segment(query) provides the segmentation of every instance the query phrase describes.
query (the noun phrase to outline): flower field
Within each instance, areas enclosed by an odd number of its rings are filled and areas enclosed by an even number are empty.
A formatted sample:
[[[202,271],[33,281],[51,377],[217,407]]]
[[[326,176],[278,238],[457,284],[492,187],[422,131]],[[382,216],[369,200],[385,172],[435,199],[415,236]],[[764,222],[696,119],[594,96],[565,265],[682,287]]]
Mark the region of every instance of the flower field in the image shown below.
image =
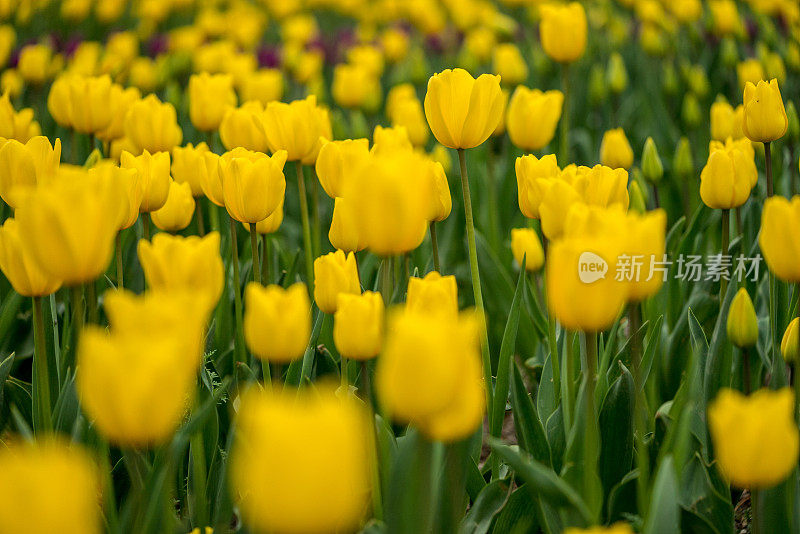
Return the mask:
[[[800,3],[794,0],[0,0],[0,534],[190,533],[545,534],[800,533],[800,124]]]

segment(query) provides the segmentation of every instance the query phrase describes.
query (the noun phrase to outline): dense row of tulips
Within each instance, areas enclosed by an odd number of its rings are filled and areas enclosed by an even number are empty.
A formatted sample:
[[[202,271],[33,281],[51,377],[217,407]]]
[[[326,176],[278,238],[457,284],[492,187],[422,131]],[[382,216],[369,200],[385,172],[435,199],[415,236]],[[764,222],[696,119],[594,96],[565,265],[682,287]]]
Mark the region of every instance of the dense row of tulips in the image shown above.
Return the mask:
[[[0,533],[422,532],[667,533],[799,532],[800,528],[800,201],[797,157],[800,123],[794,103],[800,84],[800,5],[794,0],[588,0],[584,2],[456,0],[0,0],[0,453]]]

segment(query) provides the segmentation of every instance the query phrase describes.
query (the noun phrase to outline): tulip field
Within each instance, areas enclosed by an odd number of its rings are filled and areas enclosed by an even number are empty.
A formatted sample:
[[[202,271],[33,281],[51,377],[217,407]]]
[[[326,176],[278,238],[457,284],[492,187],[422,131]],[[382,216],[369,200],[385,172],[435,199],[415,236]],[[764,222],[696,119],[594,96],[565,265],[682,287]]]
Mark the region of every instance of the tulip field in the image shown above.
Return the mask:
[[[800,534],[800,2],[791,0],[0,0],[0,534],[490,534]]]

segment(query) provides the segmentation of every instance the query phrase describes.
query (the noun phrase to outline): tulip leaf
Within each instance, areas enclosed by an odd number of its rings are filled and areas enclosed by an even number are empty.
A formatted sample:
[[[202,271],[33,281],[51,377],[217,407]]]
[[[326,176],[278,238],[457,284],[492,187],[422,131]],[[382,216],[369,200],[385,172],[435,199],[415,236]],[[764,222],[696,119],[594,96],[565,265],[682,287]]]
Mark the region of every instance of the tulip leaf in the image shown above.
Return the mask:
[[[566,447],[566,440],[564,423],[563,418],[563,404],[560,404],[547,420],[545,427],[547,436],[547,440],[551,451],[552,467],[557,472],[561,471],[563,463],[563,454]]]
[[[659,465],[653,486],[650,504],[643,532],[645,534],[674,534],[680,520],[679,489],[672,456],[666,456]]]
[[[684,467],[681,474],[680,503],[683,509],[682,520],[683,531],[698,532],[701,528],[691,528],[686,522],[698,523],[708,527],[707,532],[714,534],[732,534],[734,530],[733,506],[729,497],[718,492],[712,481],[709,470],[716,468],[705,465],[699,454],[696,453]]]
[[[460,534],[486,534],[490,529],[493,520],[500,512],[509,500],[513,486],[506,480],[496,480],[485,486],[471,506],[469,511],[463,519],[459,529]]]
[[[75,389],[75,371],[68,370],[59,395],[53,408],[52,417],[53,425],[54,429],[67,433],[71,432],[76,421],[80,416],[80,405],[77,393]]]
[[[512,403],[515,428],[517,439],[521,448],[531,454],[533,458],[548,467],[552,466],[551,454],[544,428],[530,396],[527,391],[521,374],[516,364],[512,363],[512,381],[511,385]]]
[[[606,505],[606,521],[613,522],[619,521],[636,514],[638,469],[634,469],[625,474],[623,477],[608,493]]]
[[[559,398],[557,400],[554,390],[555,385],[554,381],[551,355],[547,354],[541,370],[538,387],[536,394],[536,409],[540,420],[546,421],[556,409]]]
[[[572,514],[579,523],[588,524],[592,522],[592,515],[586,503],[582,498],[568,483],[558,476],[556,472],[532,458],[526,453],[521,453],[493,438],[489,438],[489,443],[495,453],[514,470],[516,476],[520,478],[525,482],[525,486],[534,497],[540,497],[555,508],[564,509]]]
[[[405,436],[398,441],[398,449],[391,468],[389,489],[384,499],[385,506],[384,515],[388,534],[414,534],[431,531],[433,518],[432,505],[434,501],[432,476],[433,444],[429,442],[415,430],[410,429]]]
[[[639,390],[643,391],[650,374],[657,349],[660,345],[661,339],[661,327],[664,316],[660,314],[649,329],[649,336],[646,341],[644,353],[642,357],[640,373],[640,379]]]
[[[710,401],[721,387],[730,387],[731,381],[731,347],[727,340],[727,333],[726,328],[728,312],[732,300],[738,289],[736,284],[732,283],[728,285],[725,297],[720,309],[716,324],[708,348],[708,354],[705,364],[705,377],[704,388],[706,401]]]
[[[633,460],[633,432],[634,384],[633,377],[626,367],[620,361],[621,374],[612,384],[601,406],[599,417],[599,425],[601,437],[601,447],[599,465],[599,474],[606,494],[630,471]]]
[[[15,353],[11,352],[0,364],[0,409],[2,409],[4,400],[4,387],[5,383],[9,376],[15,359]]]
[[[327,314],[323,314],[320,310],[317,314],[307,348],[306,349],[302,358],[292,362],[289,366],[286,377],[286,384],[299,385],[304,378],[310,377],[316,351],[316,343],[323,325],[327,318]]]
[[[529,492],[524,486],[515,489],[498,515],[494,523],[492,530],[493,533],[502,534],[513,532],[538,532],[538,522],[536,514],[538,507],[535,500],[531,499]]]

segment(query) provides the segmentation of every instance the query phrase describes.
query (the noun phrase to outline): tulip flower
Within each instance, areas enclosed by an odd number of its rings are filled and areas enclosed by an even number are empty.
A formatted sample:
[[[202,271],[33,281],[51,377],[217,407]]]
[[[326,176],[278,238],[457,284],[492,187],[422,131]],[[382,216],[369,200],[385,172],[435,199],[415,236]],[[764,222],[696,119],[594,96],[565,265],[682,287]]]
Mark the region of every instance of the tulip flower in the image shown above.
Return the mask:
[[[560,6],[549,4],[545,4],[540,7],[541,20],[539,29],[543,48],[548,56],[559,63],[570,63],[575,61],[583,55],[586,47],[587,37],[587,20],[585,11],[582,5],[576,1]]]
[[[381,93],[380,80],[371,72],[362,66],[351,64],[340,64],[335,66],[331,91],[334,101],[341,107],[354,109],[358,108],[373,109],[378,107]]]
[[[791,201],[779,196],[774,196],[765,201],[762,213],[761,228],[759,235],[759,244],[765,260],[770,271],[780,279],[793,283],[800,283],[800,242],[797,233],[800,228],[800,196],[793,197]]]
[[[374,155],[381,154],[389,154],[399,152],[409,152],[413,150],[413,146],[410,140],[407,129],[403,126],[383,127],[379,125],[375,127],[373,134],[373,145],[369,153]]]
[[[781,95],[777,80],[773,79],[769,82],[759,81],[757,85],[749,82],[745,85],[744,94],[744,114],[742,126],[743,132],[751,141],[767,143],[780,139],[786,133],[788,126],[788,120]]]
[[[204,72],[199,74],[192,75],[189,80],[188,90],[189,102],[189,114],[192,124],[199,130],[205,132],[213,131],[218,129],[227,110],[236,106],[236,95],[233,88],[233,77],[228,74],[218,74],[212,75]]]
[[[494,130],[501,119],[502,99],[499,76],[482,75],[475,79],[465,69],[447,69],[430,77],[424,103],[425,114],[433,134],[440,143],[450,148],[459,149],[473,148],[483,143]]]
[[[55,277],[41,269],[32,254],[28,244],[21,239],[19,225],[15,218],[8,218],[0,228],[0,269],[9,281],[16,292],[23,296],[30,297],[39,297],[51,294],[61,286],[61,280]]]
[[[260,69],[246,78],[241,88],[242,101],[246,102],[253,101],[257,101],[265,107],[269,102],[281,100],[284,92],[284,77],[282,72],[278,69]]]
[[[232,218],[239,221],[254,224],[264,219],[273,213],[283,199],[286,185],[283,169],[286,159],[286,152],[281,150],[270,157],[239,148],[224,154],[219,161],[219,171],[222,182],[225,207]]]
[[[345,293],[360,294],[361,290],[355,255],[351,252],[347,255],[339,250],[319,257],[314,262],[314,277],[315,281],[314,294],[314,299],[320,310],[324,313],[333,314],[337,311],[338,296]]]
[[[117,84],[112,84],[110,89],[108,106],[111,119],[106,128],[101,131],[96,132],[96,136],[103,141],[110,141],[121,138],[125,136],[124,126],[127,113],[133,104],[141,99],[141,93],[137,88],[133,87],[125,88]]]
[[[552,141],[560,118],[564,101],[564,94],[560,91],[555,90],[544,92],[537,89],[532,90],[520,85],[516,89],[511,97],[508,106],[506,124],[510,139],[514,145],[525,151],[534,151],[542,149]]]
[[[25,143],[33,137],[41,135],[41,129],[39,123],[34,120],[34,111],[30,108],[25,108],[19,111],[15,110],[10,101],[9,93],[5,93],[0,96],[0,137],[7,139],[15,139],[21,143]]]
[[[628,169],[632,166],[634,157],[633,151],[622,128],[617,128],[605,132],[601,143],[600,152],[600,157],[601,163],[605,166],[617,169]]]
[[[42,441],[21,441],[3,448],[0,452],[0,531],[38,533],[51,532],[97,534],[101,533],[101,513],[98,501],[99,481],[99,471],[91,455],[77,444],[70,444],[61,439],[48,438]]]
[[[108,335],[99,327],[89,327],[81,333],[78,349],[78,369],[76,377],[76,386],[83,410],[106,439],[120,446],[145,447],[162,443],[169,439],[182,420],[195,388],[195,367],[187,364],[184,343],[172,336],[124,336],[114,333]]]
[[[566,180],[561,178],[552,180],[539,180],[538,185],[542,188],[543,193],[539,208],[542,232],[547,239],[554,240],[563,234],[566,217],[573,205],[583,203],[583,199],[576,189]]]
[[[219,127],[220,138],[224,147],[229,150],[239,147],[258,152],[266,152],[268,148],[267,139],[263,132],[257,125],[258,118],[263,112],[263,107],[259,102],[251,101],[245,103],[238,108],[231,108],[226,111]]]
[[[351,399],[338,397],[328,388],[312,393],[306,391],[294,392],[257,391],[253,388],[243,395],[236,419],[237,434],[230,455],[229,473],[233,492],[241,496],[238,504],[244,523],[254,531],[294,534],[313,532],[350,532],[359,528],[370,499],[370,455],[371,433],[369,417],[363,408]],[[314,514],[307,513],[306,503],[316,502]]]
[[[271,102],[267,105],[263,114],[256,123],[266,137],[270,151],[275,152],[282,150],[287,151],[287,161],[301,161],[304,165],[314,164],[321,146],[320,138],[332,139],[331,126],[327,110],[317,105],[316,98],[312,95],[303,100],[296,100],[290,103]]]
[[[718,141],[725,142],[729,137],[735,140],[744,137],[743,129],[744,109],[743,105],[738,106],[734,109],[731,105],[724,101],[717,101],[711,105],[710,116],[711,139]]]
[[[219,171],[219,162],[220,156],[212,152],[208,151],[203,153],[203,165],[198,165],[198,179],[202,190],[205,196],[214,204],[221,207],[225,205],[224,200],[224,196],[221,177]]]
[[[385,347],[376,370],[376,384],[381,403],[393,419],[417,425],[430,439],[448,442],[461,439],[469,435],[480,425],[485,409],[485,403],[481,371],[479,325],[475,318],[444,315],[429,315],[404,310],[390,317]]]
[[[33,85],[41,85],[48,80],[50,76],[53,58],[53,50],[48,44],[29,44],[20,49],[17,68],[25,81]]]
[[[741,32],[741,20],[735,0],[710,0],[709,6],[713,22],[713,28],[715,33],[722,36],[727,35],[737,34]]]
[[[324,143],[319,152],[315,167],[317,176],[323,189],[330,198],[342,197],[343,182],[348,173],[369,156],[369,139],[349,139],[340,141],[329,141]]]
[[[424,147],[427,143],[430,135],[430,131],[424,114],[423,107],[419,100],[415,98],[401,101],[396,104],[392,114],[388,115],[393,126],[398,127],[403,127],[407,130],[409,139],[415,147]]]
[[[716,458],[723,475],[736,487],[757,489],[773,487],[783,481],[797,466],[800,437],[793,413],[794,403],[794,394],[788,387],[775,391],[762,389],[747,397],[734,390],[722,389],[708,408],[709,427]]]
[[[306,350],[311,332],[310,304],[306,287],[304,283],[296,283],[286,289],[276,285],[263,286],[251,282],[245,289],[245,305],[244,328],[245,340],[249,349],[257,358],[279,364],[286,364],[301,357]]]
[[[141,179],[141,173],[135,168],[122,168],[107,160],[103,160],[88,171],[90,175],[96,175],[99,179],[119,184],[122,193],[119,199],[120,218],[119,231],[130,227],[139,219],[139,209],[143,199],[144,192]]]
[[[69,74],[64,74],[56,78],[51,85],[48,93],[47,102],[47,108],[50,115],[57,124],[67,129],[72,129],[72,114],[71,107],[72,103],[71,94],[71,88],[73,75]]]
[[[800,352],[800,340],[798,336],[798,332],[800,328],[800,318],[794,318],[787,327],[782,338],[780,349],[784,360],[788,363],[795,365],[795,370],[798,360],[798,355]]]
[[[758,338],[758,329],[757,318],[753,304],[751,299],[745,288],[740,288],[731,303],[726,324],[728,337],[733,344],[740,348],[746,348],[754,346]]]
[[[708,161],[701,174],[700,191],[701,197],[704,203],[711,208],[728,210],[740,206],[745,203],[757,181],[758,175],[752,153],[748,153],[748,149],[732,140],[724,145],[717,143],[712,145]]]
[[[167,200],[171,180],[170,175],[170,156],[168,152],[157,152],[152,154],[145,149],[141,155],[135,156],[128,152],[123,152],[120,157],[121,167],[125,168],[136,169],[139,174],[143,195],[139,209],[140,213],[146,214],[143,218],[145,240],[149,238],[150,233],[149,226],[150,219],[149,214],[163,207]]]
[[[331,224],[328,236],[331,244],[334,248],[348,252],[356,252],[364,249],[367,245],[360,234],[359,223],[352,205],[352,202],[344,197],[335,198]]]
[[[342,357],[357,360],[366,360],[376,357],[380,352],[382,347],[384,334],[384,304],[380,293],[368,291],[361,294],[340,293],[337,298],[337,306],[334,318],[333,337],[336,348]]]
[[[639,302],[658,293],[663,283],[663,276],[658,270],[658,265],[663,261],[666,245],[667,216],[665,210],[657,209],[643,214],[629,213],[626,218],[627,240],[625,254],[633,258],[638,258],[641,262],[641,269],[628,282],[628,301],[633,302]]]
[[[151,94],[131,105],[126,115],[124,126],[125,136],[136,146],[139,151],[158,152],[169,152],[181,143],[183,136],[181,129],[177,122],[177,117],[175,109],[171,103],[162,103],[155,95]]]
[[[13,208],[19,207],[25,195],[38,185],[52,178],[58,169],[61,153],[61,143],[59,138],[51,145],[47,137],[37,136],[32,138],[23,144],[14,139],[0,141],[0,195],[7,204]]]
[[[569,527],[564,530],[564,534],[634,534],[633,530],[629,524],[621,522],[618,522],[608,527],[597,526],[586,529],[574,527]]]
[[[518,47],[512,43],[503,43],[495,47],[493,53],[493,72],[500,76],[503,83],[509,86],[514,86],[525,82],[528,77],[528,67]]]
[[[224,271],[222,259],[220,255],[220,237],[218,232],[212,232],[201,238],[194,236],[184,237],[160,233],[155,235],[151,241],[140,240],[137,247],[138,255],[149,290],[183,294],[188,291],[201,295],[204,299],[203,309],[212,310],[216,307],[224,288]]]
[[[209,146],[205,143],[200,143],[195,146],[190,142],[184,147],[176,147],[172,150],[171,159],[171,175],[175,182],[179,183],[188,183],[191,189],[192,196],[196,198],[203,195],[203,191],[201,183],[201,177],[206,171],[205,154],[209,152]]]
[[[112,82],[108,75],[97,77],[86,77],[74,76],[69,78],[69,107],[70,125],[73,130],[79,133],[94,135],[106,129],[110,123],[112,118],[110,105],[111,101],[111,90]]]
[[[538,158],[534,155],[527,155],[517,158],[515,162],[515,168],[518,190],[518,202],[521,212],[525,217],[534,219],[539,218],[539,207],[542,201],[544,191],[538,180],[548,180],[557,178],[560,174],[555,155],[551,154]]]
[[[169,187],[169,191],[167,199],[165,203],[160,209],[153,211],[151,215],[153,223],[160,229],[167,232],[176,232],[185,229],[191,222],[195,209],[195,203],[189,183],[178,184],[177,182],[171,181]]]
[[[544,263],[544,252],[538,236],[534,229],[511,229],[511,242],[512,254],[520,268],[525,260],[525,269],[529,272],[534,272],[539,270]]]
[[[442,314],[453,316],[458,314],[458,301],[456,280],[454,275],[443,276],[435,271],[430,271],[424,278],[413,277],[409,278],[406,302],[406,308],[410,311],[423,314]]]

